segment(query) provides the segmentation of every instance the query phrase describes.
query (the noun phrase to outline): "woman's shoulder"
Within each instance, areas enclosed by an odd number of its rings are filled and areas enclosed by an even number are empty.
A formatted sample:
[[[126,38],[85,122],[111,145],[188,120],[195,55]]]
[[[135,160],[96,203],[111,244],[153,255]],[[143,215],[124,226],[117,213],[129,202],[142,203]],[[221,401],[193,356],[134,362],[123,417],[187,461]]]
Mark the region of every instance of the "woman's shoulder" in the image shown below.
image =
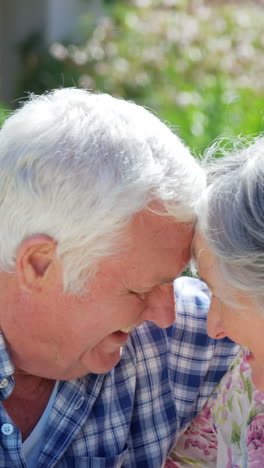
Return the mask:
[[[257,462],[261,464],[253,466],[264,466],[264,394],[258,391],[254,386],[251,379],[251,371],[246,359],[245,352],[241,351],[231,364],[229,369],[215,389],[200,412],[193,421],[186,431],[182,434],[170,455],[170,463],[174,463],[179,467],[186,467],[194,464],[198,468],[226,468],[232,466],[250,466]]]

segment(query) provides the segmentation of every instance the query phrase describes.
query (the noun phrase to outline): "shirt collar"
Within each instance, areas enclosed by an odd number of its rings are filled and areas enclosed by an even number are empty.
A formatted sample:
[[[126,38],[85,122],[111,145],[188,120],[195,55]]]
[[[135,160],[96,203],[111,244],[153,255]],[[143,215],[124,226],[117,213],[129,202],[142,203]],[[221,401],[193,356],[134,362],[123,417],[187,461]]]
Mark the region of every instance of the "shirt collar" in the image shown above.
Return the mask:
[[[15,369],[6,345],[5,339],[3,334],[0,330],[0,380],[7,378],[13,374]]]

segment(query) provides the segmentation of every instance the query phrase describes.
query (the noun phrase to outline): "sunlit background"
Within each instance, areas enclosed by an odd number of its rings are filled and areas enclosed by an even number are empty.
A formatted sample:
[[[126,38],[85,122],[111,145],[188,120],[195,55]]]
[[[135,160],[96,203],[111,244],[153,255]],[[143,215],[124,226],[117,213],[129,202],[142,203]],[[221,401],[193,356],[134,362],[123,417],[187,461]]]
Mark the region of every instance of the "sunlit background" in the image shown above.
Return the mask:
[[[262,1],[178,0],[125,0],[121,1],[79,0],[22,0],[2,0],[0,7],[1,30],[0,55],[2,66],[0,70],[0,98],[3,118],[6,114],[5,109],[13,109],[30,92],[41,93],[52,88],[64,86],[80,86],[96,91],[101,91],[132,100],[151,109],[164,121],[173,126],[178,134],[192,149],[195,154],[201,153],[217,136],[255,135],[264,130],[264,7]]]

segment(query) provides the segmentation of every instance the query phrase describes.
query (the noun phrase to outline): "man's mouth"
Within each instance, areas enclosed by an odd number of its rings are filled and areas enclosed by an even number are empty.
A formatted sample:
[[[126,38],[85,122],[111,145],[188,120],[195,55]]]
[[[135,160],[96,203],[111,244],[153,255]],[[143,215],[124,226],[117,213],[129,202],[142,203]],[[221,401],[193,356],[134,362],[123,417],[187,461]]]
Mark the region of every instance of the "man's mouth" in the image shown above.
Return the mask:
[[[135,327],[127,327],[125,328],[119,329],[118,331],[126,334],[130,333],[134,328]]]

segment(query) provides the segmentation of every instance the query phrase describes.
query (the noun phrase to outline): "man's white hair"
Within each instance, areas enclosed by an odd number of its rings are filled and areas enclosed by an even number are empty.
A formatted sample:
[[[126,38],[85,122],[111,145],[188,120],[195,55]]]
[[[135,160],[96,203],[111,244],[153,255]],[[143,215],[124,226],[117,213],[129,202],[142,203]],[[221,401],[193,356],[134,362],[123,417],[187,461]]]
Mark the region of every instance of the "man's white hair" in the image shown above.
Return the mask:
[[[82,273],[89,270],[91,275],[100,260],[112,254],[120,241],[120,236],[134,214],[149,206],[153,200],[159,200],[169,216],[175,216],[178,221],[189,221],[193,218],[195,201],[206,183],[202,169],[176,135],[147,110],[135,104],[103,94],[93,94],[84,90],[70,88],[57,90],[40,96],[34,96],[7,119],[0,132],[0,214],[1,224],[0,247],[0,270],[12,272],[15,265],[17,248],[24,239],[36,234],[47,234],[57,241],[57,253],[63,264],[65,290],[72,293],[80,291],[86,278],[82,278]]]

